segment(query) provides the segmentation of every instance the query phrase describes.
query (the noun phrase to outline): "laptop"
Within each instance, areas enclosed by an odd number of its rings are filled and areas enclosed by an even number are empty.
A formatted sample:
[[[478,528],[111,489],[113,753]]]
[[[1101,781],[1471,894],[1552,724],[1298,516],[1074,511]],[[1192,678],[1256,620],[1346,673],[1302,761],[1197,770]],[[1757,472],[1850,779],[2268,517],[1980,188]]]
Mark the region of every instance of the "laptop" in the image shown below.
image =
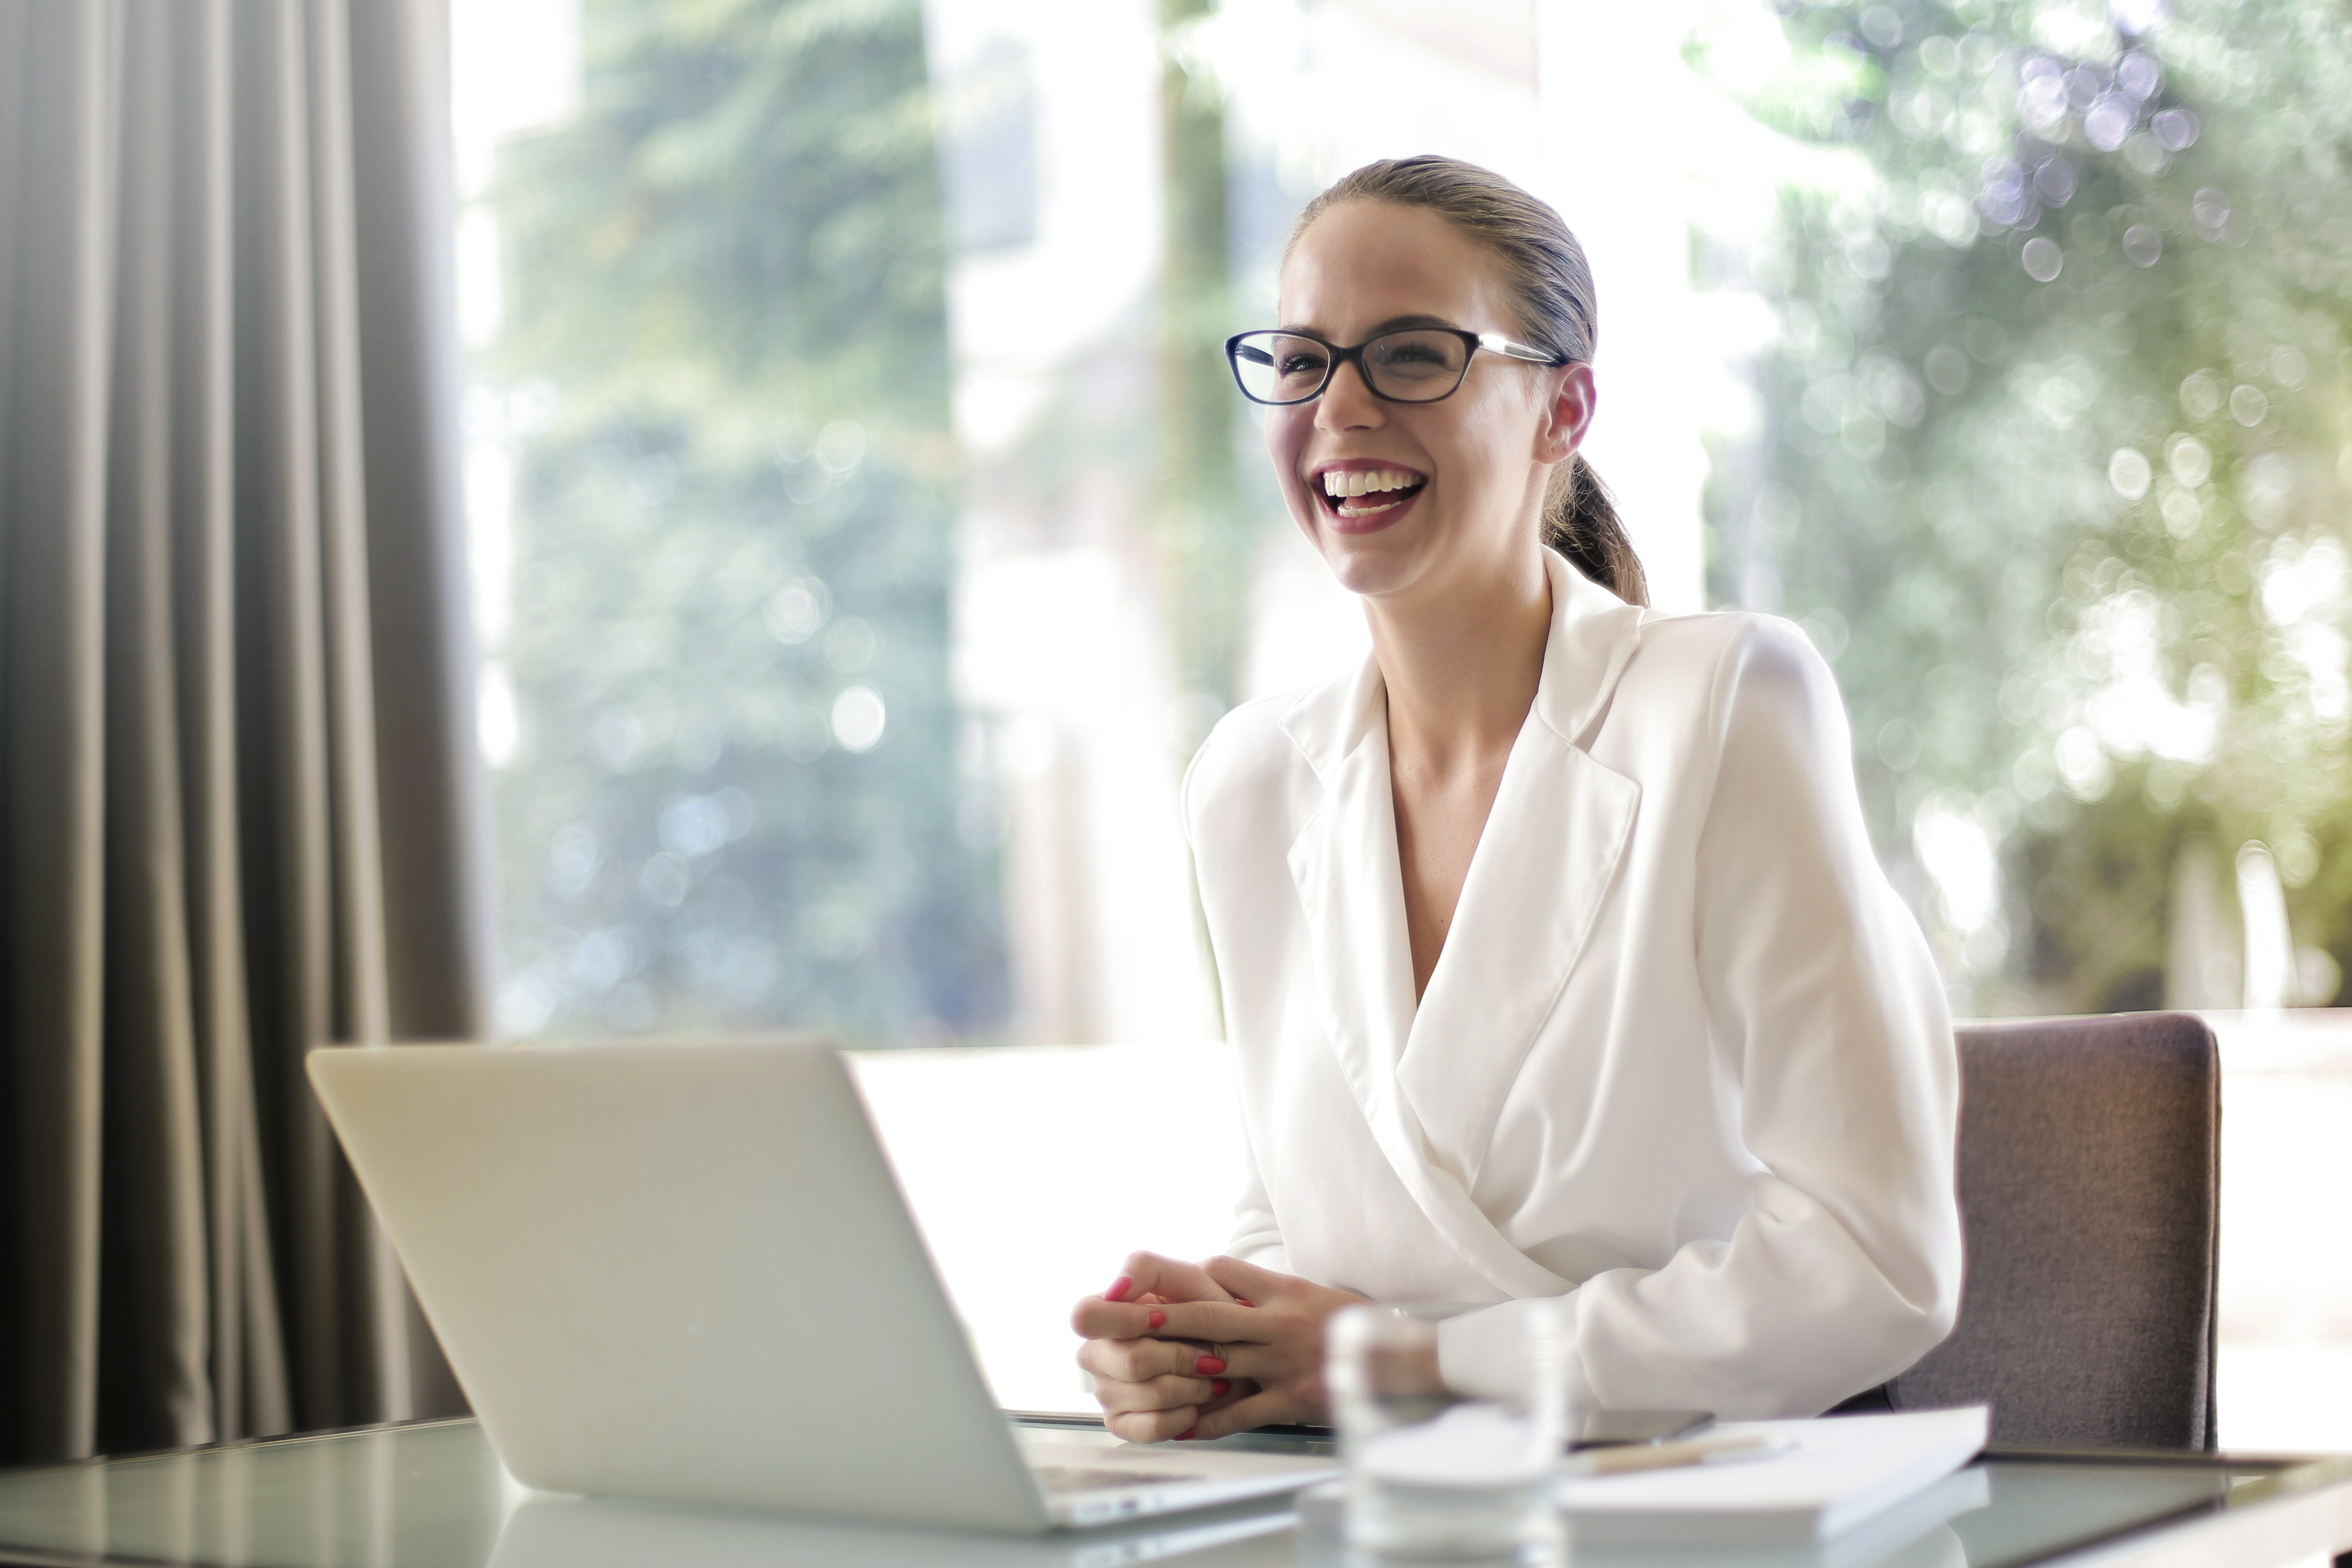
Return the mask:
[[[1131,1447],[1101,1431],[1021,1428],[998,1409],[898,1186],[845,1061],[824,1043],[771,1040],[530,1047],[430,1046],[314,1050],[308,1059],[312,1083],[491,1444],[515,1479],[545,1491],[812,1512],[926,1526],[1028,1534],[1290,1492],[1337,1473],[1332,1459],[1194,1445]]]
[[[1299,1516],[1287,1509],[1246,1502],[1102,1527],[1026,1535],[957,1534],[944,1550],[938,1531],[736,1510],[709,1510],[616,1499],[590,1499],[537,1494],[516,1504],[504,1521],[486,1568],[648,1568],[660,1564],[691,1564],[693,1568],[933,1568],[951,1560],[955,1568],[1122,1568],[1228,1548],[1297,1530]],[[1278,1561],[1279,1552],[1257,1553],[1257,1561]]]

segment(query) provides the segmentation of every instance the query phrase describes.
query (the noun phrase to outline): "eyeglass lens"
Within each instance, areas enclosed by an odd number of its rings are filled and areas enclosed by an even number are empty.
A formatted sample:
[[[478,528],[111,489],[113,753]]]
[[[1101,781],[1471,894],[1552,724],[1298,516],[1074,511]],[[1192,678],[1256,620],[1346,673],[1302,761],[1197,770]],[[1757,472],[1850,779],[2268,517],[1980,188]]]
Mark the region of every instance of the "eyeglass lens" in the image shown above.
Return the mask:
[[[1363,344],[1360,363],[1373,390],[1382,397],[1403,402],[1433,401],[1449,395],[1460,384],[1466,371],[1470,349],[1459,336],[1440,331],[1409,331],[1384,334]],[[1246,334],[1234,347],[1233,359],[1243,389],[1253,400],[1277,405],[1305,401],[1323,390],[1331,372],[1333,351],[1314,339],[1273,331]]]

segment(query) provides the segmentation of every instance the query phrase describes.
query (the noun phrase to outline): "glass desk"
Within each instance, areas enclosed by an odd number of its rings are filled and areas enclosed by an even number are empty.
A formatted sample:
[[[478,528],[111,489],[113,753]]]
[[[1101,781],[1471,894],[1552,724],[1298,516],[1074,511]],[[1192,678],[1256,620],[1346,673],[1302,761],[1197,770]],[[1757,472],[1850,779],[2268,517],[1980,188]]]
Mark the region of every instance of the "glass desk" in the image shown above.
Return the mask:
[[[721,1513],[530,1493],[508,1479],[474,1421],[451,1419],[0,1473],[0,1563],[203,1565],[206,1568],[1098,1568],[1181,1558],[1189,1568],[1341,1563],[1319,1510],[1257,1502],[1125,1527],[1031,1540],[912,1531],[746,1513]],[[2228,1564],[2231,1568],[2303,1565],[2352,1545],[2352,1460],[2062,1454],[1994,1449],[1958,1488],[1965,1510],[1939,1522],[1930,1517],[1895,1540],[1846,1538],[1810,1553],[1696,1554],[1575,1552],[1576,1568],[2016,1568],[2032,1563],[2078,1565]],[[1225,1440],[1235,1447],[1294,1446],[1303,1440],[1262,1436]]]

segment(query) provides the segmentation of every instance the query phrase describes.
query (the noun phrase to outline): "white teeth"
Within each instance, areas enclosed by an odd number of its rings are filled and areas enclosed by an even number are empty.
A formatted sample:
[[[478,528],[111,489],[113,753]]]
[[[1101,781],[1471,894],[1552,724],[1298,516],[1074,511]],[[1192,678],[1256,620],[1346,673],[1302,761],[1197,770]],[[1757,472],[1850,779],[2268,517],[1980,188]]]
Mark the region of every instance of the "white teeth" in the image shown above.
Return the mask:
[[[1411,473],[1392,470],[1327,470],[1323,477],[1327,495],[1337,498],[1351,498],[1368,493],[1387,491],[1409,488],[1419,482],[1419,477]]]

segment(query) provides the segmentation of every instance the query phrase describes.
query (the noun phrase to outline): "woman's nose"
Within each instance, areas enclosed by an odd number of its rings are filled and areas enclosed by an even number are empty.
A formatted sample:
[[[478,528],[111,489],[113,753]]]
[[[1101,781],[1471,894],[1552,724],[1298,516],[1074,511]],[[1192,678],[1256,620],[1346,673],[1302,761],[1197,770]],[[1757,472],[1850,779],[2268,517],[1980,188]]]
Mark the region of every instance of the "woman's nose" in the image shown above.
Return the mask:
[[[1349,361],[1337,365],[1318,401],[1317,418],[1318,426],[1328,430],[1366,427],[1385,422],[1379,399],[1371,394],[1358,366]]]

